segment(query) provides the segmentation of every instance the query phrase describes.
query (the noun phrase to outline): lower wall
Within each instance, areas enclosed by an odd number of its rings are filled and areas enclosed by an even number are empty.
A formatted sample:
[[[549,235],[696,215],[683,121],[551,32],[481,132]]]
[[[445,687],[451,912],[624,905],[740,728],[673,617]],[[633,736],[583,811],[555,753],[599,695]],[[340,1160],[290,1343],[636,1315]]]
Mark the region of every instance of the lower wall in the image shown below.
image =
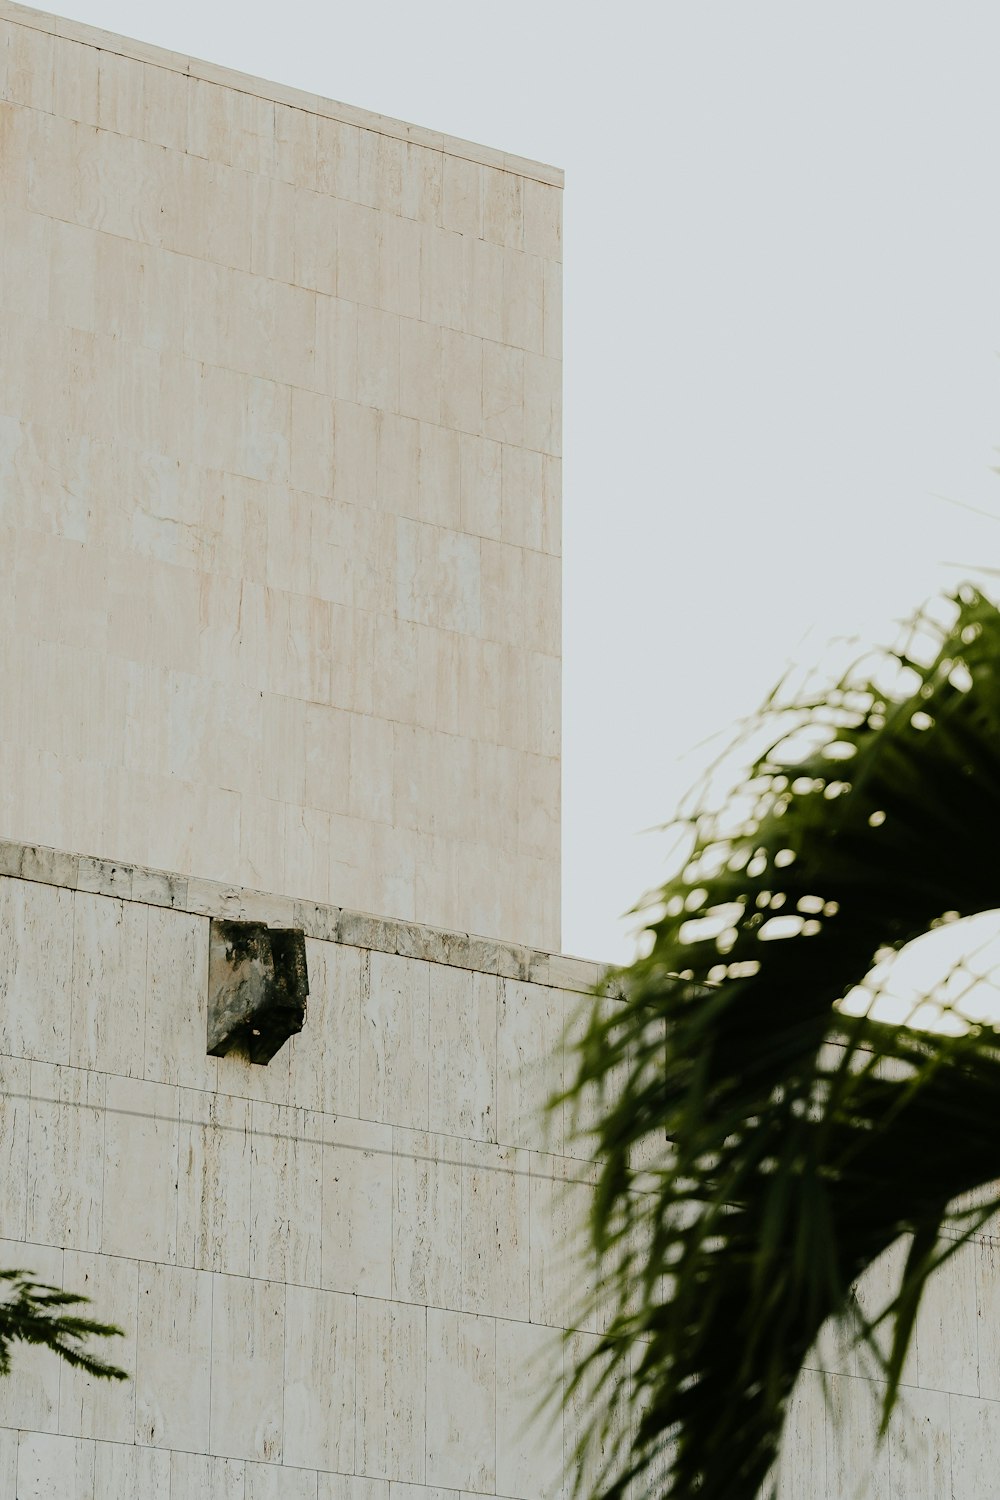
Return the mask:
[[[0,1266],[25,1266],[42,1279],[92,1296],[95,1313],[125,1330],[112,1355],[133,1377],[120,1385],[94,1382],[44,1352],[17,1348],[14,1377],[0,1380],[0,1500],[445,1500],[446,1494],[569,1500],[572,1450],[593,1413],[582,1399],[532,1420],[541,1392],[560,1388],[598,1323],[562,1342],[585,1290],[577,1248],[595,1172],[558,1114],[543,1120],[541,1106],[562,1077],[565,1027],[601,974],[595,965],[514,946],[39,849],[0,845],[0,1013]],[[988,1234],[962,1248],[931,1284],[919,1321],[902,1403],[885,1447],[875,1449],[880,1387],[854,1354],[824,1343],[796,1388],[782,1460],[781,1496],[794,1500],[981,1500],[995,1491],[1000,1459],[1000,1241]],[[304,926],[311,989],[306,1027],[265,1068],[205,1055],[208,934],[212,915]],[[859,1292],[869,1314],[886,1300],[892,1257],[868,1275]]]
[[[314,907],[310,925],[366,934],[370,945],[308,936],[309,1006],[306,1027],[265,1067],[205,1056],[209,912],[184,910],[189,888],[160,875],[6,846],[6,865],[22,872],[0,878],[0,1266],[26,1266],[42,1279],[92,1296],[95,1314],[125,1330],[111,1354],[133,1377],[120,1385],[92,1381],[47,1353],[17,1348],[14,1378],[0,1380],[0,1496],[63,1500],[390,1500],[457,1492],[545,1500],[560,1496],[577,1418],[554,1407],[539,1424],[530,1420],[540,1393],[562,1382],[561,1330],[570,1323],[580,1280],[571,1250],[591,1193],[592,1168],[568,1145],[560,1116],[544,1121],[539,1108],[561,1075],[564,1026],[594,966]],[[286,922],[282,903],[201,883],[194,894],[200,906]],[[448,963],[385,949],[417,945],[452,956]]]
[[[818,1500],[983,1500],[997,1493],[1000,1470],[1000,1237],[1000,1225],[990,1225],[991,1231],[960,1247],[930,1281],[919,1312],[899,1402],[885,1444],[876,1444],[884,1386],[857,1351],[835,1348],[828,1338],[816,1352],[794,1392],[782,1462],[781,1500],[807,1495]],[[858,1298],[869,1318],[884,1307],[898,1284],[905,1247],[900,1241],[862,1278]]]

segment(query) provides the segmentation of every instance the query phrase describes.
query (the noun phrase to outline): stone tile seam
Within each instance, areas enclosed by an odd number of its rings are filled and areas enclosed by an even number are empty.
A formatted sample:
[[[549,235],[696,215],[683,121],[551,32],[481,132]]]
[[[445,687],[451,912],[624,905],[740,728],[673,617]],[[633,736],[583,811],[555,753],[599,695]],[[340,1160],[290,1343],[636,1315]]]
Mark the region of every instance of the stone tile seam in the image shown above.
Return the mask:
[[[352,406],[361,411],[376,413],[385,411],[385,409],[335,396],[328,392],[280,381],[229,365],[220,365],[182,354],[179,359],[203,369],[219,371],[228,374],[241,376],[248,380],[263,381],[289,392],[300,391],[308,395],[317,396],[334,404]],[[424,424],[441,432],[492,443],[517,452],[536,455],[560,464],[563,460],[563,453],[549,448],[533,447],[524,443],[514,443],[502,438],[491,437],[483,431],[475,432],[470,429],[450,426],[421,417],[411,416],[404,412],[393,411],[388,414],[401,420]],[[262,484],[277,484],[320,499],[331,498],[314,490],[302,489],[288,483],[286,479],[262,479],[257,475],[233,468],[223,471],[243,479]],[[398,519],[411,520],[418,524],[453,533],[454,529],[437,522],[399,514]],[[563,362],[560,357],[536,354],[513,345],[501,345],[496,345],[537,359],[550,359],[561,366]],[[128,450],[134,452],[151,452],[158,457],[169,457],[173,456],[161,448],[139,449],[126,444]],[[539,556],[561,558],[563,554],[549,552],[536,548],[522,547],[523,551],[531,552]],[[464,533],[484,541],[496,542],[504,539],[486,536],[478,532]],[[21,416],[14,419],[33,427],[41,425]],[[87,436],[83,429],[68,428],[75,436]],[[137,344],[132,347],[154,352],[150,346]],[[97,335],[105,338],[108,343],[120,342],[103,335]],[[521,546],[517,543],[504,543],[504,545]],[[479,339],[480,335],[463,335]],[[433,328],[439,325],[427,324],[425,326]],[[351,304],[355,306],[367,306],[367,304]],[[408,320],[416,323],[422,320]],[[496,341],[481,340],[492,343]]]
[[[281,1461],[275,1462],[257,1458],[248,1458],[184,1447],[124,1441],[116,1438],[81,1436],[53,1431],[19,1428],[0,1420],[0,1430],[18,1433],[19,1436],[48,1438],[67,1443],[132,1450],[138,1448],[151,1452],[229,1463],[253,1469],[288,1471],[299,1474],[365,1480],[382,1485],[409,1490],[422,1489],[435,1494],[483,1496],[483,1500],[527,1500],[524,1496],[515,1495],[505,1491],[480,1490],[392,1478],[357,1470],[327,1469]]]
[[[179,259],[222,268],[234,275],[307,294],[328,302],[339,302],[358,310],[373,311],[409,324],[414,324],[476,340],[480,343],[563,365],[564,361],[561,355],[473,332],[450,323],[442,323],[386,307],[378,302],[367,302],[260,271],[248,270],[224,260],[217,260],[185,250],[174,248],[162,241],[127,235],[117,231],[83,223],[78,218],[66,219],[25,206],[19,210],[29,218],[44,222],[63,224],[128,244],[141,245]],[[337,397],[312,385],[301,385],[264,376],[255,376],[261,379],[270,379],[272,383],[312,394],[331,395],[331,399],[366,410],[386,411],[386,407],[376,406],[348,397]],[[562,266],[562,262],[534,251],[496,245],[482,237],[475,237],[475,243],[491,245],[529,261],[536,261],[542,266]],[[181,353],[178,357],[215,369],[230,370],[237,373],[255,374],[236,366],[219,365],[195,356]],[[442,228],[443,233],[454,234],[464,239],[473,239],[460,231],[449,230],[438,226],[428,226]],[[439,428],[445,425],[428,418],[411,418]],[[101,335],[99,330],[93,330],[98,337],[103,336],[107,342],[123,342],[117,336]],[[153,352],[168,352],[155,345],[145,345],[139,342],[136,347],[149,349]],[[50,320],[26,316],[24,322],[44,323]],[[504,445],[517,448],[523,445],[507,443],[505,439],[490,439]],[[337,203],[352,202],[335,197]],[[481,435],[470,431],[469,436]],[[385,210],[371,210],[380,213]]]
[[[819,1375],[829,1379],[859,1381],[867,1385],[884,1386],[886,1382],[880,1378],[843,1370],[830,1370],[818,1364],[805,1364],[802,1368],[812,1374]],[[920,1392],[931,1391],[935,1394],[950,1395],[961,1395],[965,1393],[950,1391],[944,1388],[930,1387],[923,1387],[911,1381],[900,1380],[899,1385],[900,1390],[912,1390]],[[980,1400],[994,1400],[1000,1404],[1000,1398],[982,1397],[969,1397],[969,1399]]]
[[[975,1395],[967,1391],[959,1391],[946,1386],[926,1386],[910,1381],[901,1380],[898,1387],[902,1391],[910,1391],[920,1394],[928,1394],[946,1396],[951,1400],[972,1401],[979,1403],[988,1403],[1000,1407],[1000,1396]],[[820,1366],[808,1365],[802,1367],[811,1374],[820,1376],[827,1380],[854,1381],[866,1386],[883,1387],[886,1381],[876,1377],[843,1370],[827,1370]]]
[[[492,246],[498,250],[536,259],[547,265],[558,266],[561,270],[564,263],[561,256],[544,255],[538,251],[488,238],[484,235],[474,235],[433,220],[414,217],[356,199],[317,189],[275,174],[268,174],[228,163],[214,162],[228,171],[238,173],[255,181],[278,182],[293,189],[329,199],[337,203],[346,204],[408,223],[417,224]],[[36,105],[0,98],[0,104],[10,104],[15,108],[80,126],[103,134],[117,136],[121,139],[135,141],[159,150],[210,163],[214,160],[179,148],[167,146],[103,126],[94,126],[42,108]],[[80,224],[77,219],[62,219],[52,213],[38,216],[81,227],[95,228],[96,232],[110,234],[131,243],[147,244],[154,248],[163,248],[176,255],[186,255],[190,258],[204,260],[208,264],[224,266],[235,271],[243,269],[226,261],[216,261],[206,257],[190,256],[189,252],[174,250],[160,243]],[[256,272],[243,272],[285,285],[299,287],[298,283],[282,282],[279,278]],[[358,303],[357,306],[378,308],[376,304]],[[0,21],[4,20],[2,0],[0,0]],[[35,212],[26,208],[24,212]],[[319,291],[314,288],[304,288],[310,290]]]
[[[177,258],[203,265],[219,267],[238,276],[303,293],[324,301],[341,303],[356,310],[375,312],[399,322],[476,341],[482,345],[563,367],[565,362],[562,355],[478,333],[456,326],[388,308],[377,302],[366,302],[316,287],[232,265],[230,261],[213,259],[169,246],[160,241],[124,235],[118,232],[25,207],[19,211],[36,221],[63,224],[128,244],[140,245]],[[488,436],[472,429],[452,427],[428,417],[415,417],[351,397],[339,396],[311,384],[307,385],[258,374],[253,370],[147,344],[97,330],[78,329],[73,325],[54,324],[70,331],[81,332],[107,344],[126,344],[158,354],[165,353],[180,361],[264,381],[281,388],[326,397],[339,404],[401,417],[433,427],[474,437]],[[487,438],[501,446],[551,456],[549,450],[532,448],[503,438]],[[523,258],[538,261],[542,266],[560,264],[534,252],[512,251]],[[51,319],[22,315],[22,322],[44,326],[50,323]],[[493,243],[478,239],[476,243]]]
[[[316,396],[335,405],[356,407],[359,411],[386,414],[385,409],[334,395],[310,386],[280,381],[232,365],[218,364],[192,356],[182,355],[173,357],[200,368],[243,377],[248,380],[261,381],[288,392],[300,391],[307,395]],[[440,432],[492,443],[515,452],[536,455],[560,464],[563,460],[563,453],[549,448],[537,448],[524,443],[515,443],[502,438],[491,437],[485,432],[448,425],[422,417],[415,417],[399,411],[392,411],[387,414],[400,420],[424,425]],[[238,468],[223,471],[259,484],[279,485],[322,500],[329,500],[330,496],[315,490],[306,489],[289,484],[285,479],[261,479],[259,475],[251,474]],[[517,546],[523,551],[542,557],[554,557],[561,560],[562,553],[547,552],[542,549],[524,546],[519,543],[505,543],[502,538],[489,537],[479,532],[462,533],[477,539],[509,546]],[[539,359],[550,359],[561,367],[563,363],[561,357],[541,354],[512,345],[502,344],[473,334],[462,336],[472,338]],[[396,515],[397,519],[411,521],[416,524],[455,534],[455,529],[438,522],[386,511],[385,514]],[[155,456],[167,458],[173,456],[161,448],[139,449],[126,444],[127,450],[135,452],[152,452]],[[97,334],[93,337],[102,338],[108,345],[123,342],[108,335]],[[442,326],[423,322],[418,319],[406,319],[426,327],[437,328]],[[22,417],[14,418],[34,428],[41,425]],[[159,353],[150,346],[139,343],[131,347]],[[82,429],[69,428],[76,436],[88,436]],[[369,306],[369,304],[350,304],[356,307]],[[347,299],[334,298],[330,300],[346,301]],[[291,286],[291,282],[277,284]],[[36,320],[47,324],[50,320]],[[406,315],[389,314],[402,318]],[[68,331],[87,331],[68,329]],[[68,223],[73,221],[58,221]],[[329,294],[317,293],[324,296]]]
[[[433,632],[435,636],[457,641],[475,641],[488,645],[506,647],[549,662],[560,663],[562,655],[509,641],[503,637],[480,633],[475,635],[443,626],[431,625],[360,605],[354,607],[357,614],[414,626],[423,631]],[[436,735],[453,742],[488,746],[503,746],[505,742],[473,737],[448,729],[422,723],[407,724],[376,713],[364,713],[330,704],[321,697],[298,697],[297,702],[333,708],[358,718],[375,719],[409,730],[413,729]],[[390,512],[377,512],[391,518],[434,529],[448,536],[466,535],[479,542],[527,557],[543,558],[550,562],[561,562],[560,554],[543,552],[516,543],[499,541],[476,533],[458,533],[453,529],[433,522],[415,521],[410,517],[395,516]],[[254,587],[282,598],[313,603],[318,602],[344,608],[335,600],[328,600],[319,595],[305,593],[298,589],[282,588],[266,582],[254,583]],[[509,746],[518,753],[528,756],[534,761],[558,763],[561,757],[540,751],[519,749],[515,746]],[[177,572],[192,573],[199,578],[220,576],[230,578],[237,576],[210,574],[203,568],[181,563],[169,565]],[[202,677],[188,670],[171,668],[176,675],[194,677],[198,680],[222,684],[231,680],[223,673],[210,677]],[[44,644],[55,645],[68,652],[76,652],[83,658],[96,649],[89,645],[76,645],[70,641]],[[38,638],[30,631],[15,629],[12,633],[15,638],[32,641]],[[127,655],[121,656],[109,646],[108,654],[124,660],[134,660]],[[282,798],[264,798],[290,806],[298,805]],[[315,499],[328,498],[309,491],[297,491]],[[400,826],[380,819],[371,819],[387,827]],[[240,795],[242,790],[237,787],[221,788]],[[73,540],[71,545],[78,548],[81,544]],[[288,694],[273,694],[278,697],[292,696]],[[31,533],[41,536],[45,533]]]
[[[466,160],[515,176],[533,180],[562,190],[565,172],[560,168],[387,117],[317,95],[182,54],[19,5],[0,3],[0,20],[101,52],[106,52],[234,92],[240,93],[416,146],[429,151]]]
[[[312,939],[468,970],[586,995],[607,979],[611,967],[569,955],[543,951],[476,934],[453,932],[428,925],[284,895],[274,895],[197,876],[186,876],[136,864],[71,853],[21,841],[0,839],[0,875],[210,918],[265,921],[271,926],[298,926]]]
[[[558,1334],[595,1334],[593,1329],[577,1325],[549,1322],[540,1319],[479,1310],[368,1292],[346,1291],[325,1285],[221,1270],[146,1257],[127,1256],[100,1250],[90,1250],[74,1246],[57,1246],[38,1241],[6,1240],[8,1244],[23,1246],[25,1250],[64,1250],[68,1253],[100,1260],[121,1262],[137,1268],[152,1267],[168,1271],[177,1271],[226,1280],[287,1289],[325,1293],[336,1297],[351,1298],[357,1303],[365,1302],[412,1308],[417,1311],[433,1312],[472,1318],[487,1318],[494,1322],[535,1328]],[[994,1401],[1000,1406],[1000,1397],[980,1397],[933,1387],[942,1394],[965,1396],[969,1399]],[[839,1372],[825,1372],[832,1377],[867,1381],[868,1377]],[[806,1367],[813,1373],[825,1373],[815,1367]],[[925,1389],[929,1388],[906,1386],[904,1388]],[[157,1444],[138,1445],[153,1447]]]
[[[438,1484],[431,1485],[420,1481],[400,1480],[363,1472],[328,1469],[281,1461],[277,1462],[254,1458],[236,1457],[231,1454],[177,1446],[173,1445],[169,1447],[141,1442],[128,1443],[120,1439],[77,1435],[58,1431],[18,1428],[0,1421],[0,1430],[15,1432],[26,1437],[39,1436],[75,1444],[85,1444],[97,1447],[140,1448],[151,1452],[224,1462],[256,1469],[274,1469],[312,1476],[329,1476],[348,1479],[359,1479],[409,1489],[426,1489],[435,1493],[441,1492],[451,1495],[473,1494],[483,1496],[485,1500],[523,1500],[523,1497],[509,1496],[490,1490],[460,1489]]]
[[[453,1167],[466,1171],[487,1172],[535,1181],[566,1185],[595,1186],[594,1175],[570,1176],[569,1170],[582,1171],[588,1165],[595,1165],[591,1159],[567,1156],[480,1138],[447,1136],[443,1132],[415,1130],[411,1133],[467,1143],[477,1148],[551,1158],[566,1165],[567,1170],[540,1171],[529,1162],[526,1168],[500,1162],[466,1161],[459,1156],[445,1156],[346,1142],[296,1133],[234,1125],[171,1114],[151,1112],[84,1100],[61,1099],[17,1090],[3,1090],[2,1097],[7,1100],[80,1110],[178,1127],[190,1127],[243,1136],[251,1139],[288,1142],[294,1145],[330,1147],[336,1150],[357,1152],[365,1156]],[[265,1108],[275,1110],[296,1110],[334,1120],[344,1120],[390,1130],[412,1130],[359,1116],[332,1115],[303,1106],[265,1104]],[[238,1100],[252,1106],[262,1102],[239,1096],[199,1090],[189,1091],[209,1093],[210,1097]],[[154,1087],[181,1089],[184,1085],[162,1084],[156,1081],[129,1078],[124,1081],[140,1084],[152,1083]],[[107,1079],[124,1075],[95,1074],[93,1069],[77,1068],[78,1072]],[[70,1067],[75,1065],[45,1064],[49,1066]]]
[[[408,731],[413,730],[460,744],[506,749],[535,761],[550,763],[559,761],[559,755],[525,748],[519,743],[467,735],[448,729],[441,729],[426,723],[410,723],[381,714],[345,707],[337,703],[331,703],[328,697],[269,690],[265,684],[264,689],[271,697],[279,699],[288,698],[300,704],[328,709],[359,719],[375,720]],[[377,620],[386,620],[407,625],[445,637],[508,648],[530,658],[557,665],[561,663],[561,655],[524,646],[490,636],[476,635],[442,626],[426,625],[420,621],[364,606],[354,606],[355,613]],[[74,654],[84,660],[97,653],[119,661],[133,662],[159,670],[159,665],[118,651],[112,642],[103,652],[98,653],[98,648],[88,644],[79,645],[69,639],[41,642],[42,646],[56,649],[69,655]],[[350,607],[340,605],[335,601],[266,583],[251,582],[248,586],[287,600],[317,602],[343,610]],[[211,685],[231,685],[232,677],[221,672],[216,675],[204,675],[194,672],[188,667],[167,666],[161,669],[178,677],[189,678]],[[239,582],[238,575],[209,573],[206,569],[190,567],[185,564],[167,564],[176,573],[192,573],[198,578],[207,577]],[[385,828],[401,828],[418,833],[428,832],[418,826],[397,823],[375,817],[364,820]],[[186,876],[135,866],[136,871],[178,880],[201,881],[202,877]],[[236,786],[223,786],[212,788],[229,796],[242,797],[248,795],[247,789]],[[404,918],[380,918],[377,914],[355,912],[353,915],[417,926],[423,925]],[[14,629],[10,635],[17,641],[38,642],[38,636],[27,630]],[[445,841],[477,847],[480,841],[465,839],[454,835],[438,834]],[[262,800],[293,808],[301,808],[302,804],[280,797],[266,797]],[[593,962],[570,955],[551,953],[551,957],[570,963],[587,964]],[[243,690],[258,691],[261,685],[259,681],[237,684]],[[516,543],[496,543],[512,551],[530,552]],[[478,941],[501,943],[505,940],[482,938],[476,934],[460,934]],[[288,900],[309,903],[308,897],[275,897],[275,901]],[[519,851],[535,858],[545,858],[534,853],[530,848],[521,847]],[[43,877],[23,876],[21,878],[41,880],[41,883],[64,884],[59,881],[46,881]],[[445,933],[452,937],[460,935],[428,926],[425,931]],[[267,893],[241,888],[255,896],[267,897]],[[438,528],[451,535],[463,535],[448,528]],[[534,554],[558,561],[556,554]],[[87,757],[66,756],[65,759],[86,761]],[[124,769],[134,771],[143,767],[129,764]],[[489,542],[491,539],[473,535],[473,540]],[[70,538],[73,548],[91,544],[81,544]],[[105,861],[125,869],[124,862]],[[45,533],[26,533],[22,535],[45,537]],[[315,808],[316,811],[337,812],[331,808]],[[187,785],[194,784],[189,778],[179,777]],[[170,773],[153,772],[152,775],[165,776]],[[430,526],[434,523],[418,522],[414,524]],[[145,904],[159,905],[164,903],[150,901]],[[351,813],[343,813],[342,816],[358,816]],[[80,887],[94,892],[94,887]],[[227,882],[214,882],[225,887]],[[320,907],[332,904],[319,902]],[[42,847],[25,845],[29,848]]]

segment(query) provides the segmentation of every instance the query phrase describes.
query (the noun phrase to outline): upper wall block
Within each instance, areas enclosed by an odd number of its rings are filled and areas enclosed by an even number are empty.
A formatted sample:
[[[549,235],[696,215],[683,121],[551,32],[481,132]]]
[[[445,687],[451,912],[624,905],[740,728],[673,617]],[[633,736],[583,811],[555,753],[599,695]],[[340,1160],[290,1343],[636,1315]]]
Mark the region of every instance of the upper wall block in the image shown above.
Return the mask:
[[[559,948],[561,175],[551,169],[3,3],[0,23],[0,553],[7,563],[0,599],[0,835],[549,948]]]

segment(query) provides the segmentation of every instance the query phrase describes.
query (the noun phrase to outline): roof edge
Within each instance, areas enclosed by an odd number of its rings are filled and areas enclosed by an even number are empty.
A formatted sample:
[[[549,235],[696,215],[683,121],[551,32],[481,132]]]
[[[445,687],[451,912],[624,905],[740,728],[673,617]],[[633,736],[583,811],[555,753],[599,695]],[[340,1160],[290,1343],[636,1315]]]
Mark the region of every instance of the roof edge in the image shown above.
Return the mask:
[[[172,71],[375,132],[560,188],[565,185],[562,169],[376,113],[172,51],[22,5],[12,0],[0,0],[0,20],[6,21]]]
[[[306,937],[374,950],[586,994],[606,985],[615,996],[621,992],[610,966],[492,938],[435,928],[429,925],[256,890],[217,881],[0,838],[0,877],[23,880],[217,919],[259,921],[270,926],[300,928]]]

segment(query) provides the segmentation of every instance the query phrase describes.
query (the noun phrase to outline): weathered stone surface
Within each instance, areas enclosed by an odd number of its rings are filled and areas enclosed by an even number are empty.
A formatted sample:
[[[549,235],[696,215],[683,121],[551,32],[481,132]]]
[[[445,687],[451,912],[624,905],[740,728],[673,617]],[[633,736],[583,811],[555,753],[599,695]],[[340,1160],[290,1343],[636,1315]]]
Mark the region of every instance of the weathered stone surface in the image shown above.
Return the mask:
[[[281,1284],[258,1279],[217,1275],[214,1279],[212,1306],[212,1355],[210,1397],[211,1447],[222,1456],[278,1463],[282,1458],[283,1380],[274,1376],[284,1365],[284,1319],[285,1287]]]
[[[307,901],[296,901],[294,905],[294,925],[302,930],[307,938],[336,942],[339,935],[340,908]]]
[[[591,992],[602,980],[602,967],[594,962],[564,955],[549,955],[547,960],[548,978],[543,981],[551,986],[583,993]]]
[[[25,879],[73,889],[77,887],[81,862],[76,855],[43,847],[25,846],[18,869],[9,873],[20,873]]]
[[[491,975],[496,975],[499,971],[501,949],[505,946],[493,940],[470,936],[463,961],[456,957],[451,960],[458,966],[467,968]]]
[[[209,962],[208,1055],[224,1056],[235,1047],[245,1051],[253,1063],[266,1065],[289,1037],[301,1031],[305,1018],[308,987],[304,934],[296,929],[273,929],[259,923],[214,920],[211,925]]]
[[[181,1089],[179,1093],[179,1157],[184,1169],[179,1178],[177,1210],[177,1263],[194,1268],[245,1276],[249,1273],[251,1194],[251,1101],[218,1092]],[[254,1071],[267,1078],[269,1072]]]
[[[341,911],[338,933],[340,941],[380,952],[395,953],[397,948],[397,925],[395,921],[345,909]]]
[[[77,892],[74,898],[72,986],[69,1058],[70,1065],[136,1078],[142,1077],[144,1044],[144,996],[147,968],[147,909],[135,903],[88,892]]]
[[[498,967],[497,971],[500,977],[522,980],[528,980],[533,956],[533,950],[515,945],[503,944],[500,948],[498,955]]]
[[[430,1307],[427,1320],[427,1383],[434,1396],[427,1404],[426,1451],[426,1477],[428,1485],[490,1493],[496,1490],[496,1337],[493,1319]]]
[[[547,168],[0,3],[0,92],[4,107],[2,244],[4,549],[10,560],[0,698],[17,733],[10,746],[3,834],[87,855],[80,889],[128,898],[120,860],[392,917],[554,947],[559,933],[560,176]],[[289,924],[270,911],[214,909],[200,914]]]
[[[426,960],[430,962],[461,967],[467,967],[464,961],[468,946],[467,934],[461,933],[451,933],[419,924],[399,922],[397,926],[396,950],[399,955]]]
[[[429,1058],[429,1129],[450,1135],[490,1141],[496,1141],[496,1063],[498,978],[440,964],[430,966],[430,1034],[432,1041]]]
[[[115,896],[130,899],[132,895],[133,877],[133,868],[130,864],[81,856],[79,862],[77,881],[77,890]]]
[[[362,980],[361,1013],[360,1104],[362,1117],[415,1129],[428,1128],[429,1061],[429,967],[425,961],[405,959],[393,954],[371,953],[367,988]]]
[[[0,1052],[10,1056],[27,1057],[54,1063],[70,1062],[71,998],[75,897],[72,891],[31,881],[0,876]]]
[[[359,1114],[360,1007],[362,972],[367,970],[368,953],[357,948],[305,936],[309,984],[309,1027],[289,1042],[289,1100],[302,1107],[357,1118]]]
[[[536,984],[543,985],[548,985],[550,981],[550,959],[548,953],[539,951],[528,951],[527,973],[521,976]]]
[[[563,1080],[562,1044],[566,1013],[563,993],[555,988],[505,979],[500,989],[497,1011],[496,1076],[496,1139],[502,1144],[540,1150],[563,1150],[562,1121],[558,1110],[546,1115],[544,1102],[561,1089]]]
[[[563,1412],[554,1407],[547,1422],[537,1420],[539,1392],[557,1383],[561,1375],[562,1351],[560,1336],[546,1327],[498,1319],[496,1326],[497,1448],[496,1493],[538,1500],[557,1500],[564,1492]]]
[[[96,1308],[127,1331],[114,1351],[135,1380],[107,1388],[24,1355],[0,1396],[0,1493],[87,1500],[379,1500],[436,1500],[496,1492],[515,1500],[566,1500],[564,1458],[593,1412],[585,1391],[549,1424],[530,1422],[543,1380],[559,1381],[560,1328],[576,1319],[590,1270],[574,1256],[597,1178],[585,1135],[561,1142],[558,1118],[542,1152],[541,1109],[555,1083],[540,1060],[558,1056],[566,1016],[589,1002],[571,991],[313,938],[306,943],[313,991],[309,1030],[263,1069],[237,1054],[195,1068],[190,1039],[173,1018],[207,1008],[209,918],[8,877],[0,919],[8,986],[0,1070],[7,1097],[0,1138],[8,1159],[2,1259],[94,1296]],[[918,1323],[903,1412],[881,1455],[873,1447],[877,1389],[853,1351],[832,1360],[828,1402],[817,1371],[808,1368],[792,1400],[780,1495],[847,1495],[864,1465],[872,1500],[939,1500],[980,1500],[998,1463],[988,1421],[1000,1386],[993,1329],[1000,1306],[1000,1252],[981,1235],[943,1268]],[[72,1068],[27,1059],[30,1052],[66,1053],[71,979],[75,906],[79,988]],[[865,1316],[882,1308],[898,1268],[882,1260],[857,1289]],[[603,1305],[565,1352],[564,1382],[607,1314]],[[38,1017],[24,1018],[23,997],[46,997]],[[500,1144],[482,1139],[495,1105]],[[55,945],[42,961],[36,950],[46,931]],[[122,1076],[144,1058],[145,1078]],[[552,966],[550,981],[576,972]]]
[[[188,880],[186,909],[195,913],[229,921],[250,922],[291,927],[295,925],[294,916],[295,903],[289,898],[274,896],[241,887],[234,887],[215,881],[193,878]]]
[[[0,840],[0,875],[46,885],[80,890],[91,895],[111,896],[144,906],[163,907],[218,920],[300,929],[307,938],[468,970],[567,989],[586,990],[602,979],[615,996],[621,984],[614,972],[585,961],[487,937],[402,921],[325,903],[270,894],[216,880],[184,876],[143,866],[82,857],[59,850]]]
[[[187,910],[187,881],[184,877],[136,866],[133,871],[131,899],[155,906],[183,910]]]

